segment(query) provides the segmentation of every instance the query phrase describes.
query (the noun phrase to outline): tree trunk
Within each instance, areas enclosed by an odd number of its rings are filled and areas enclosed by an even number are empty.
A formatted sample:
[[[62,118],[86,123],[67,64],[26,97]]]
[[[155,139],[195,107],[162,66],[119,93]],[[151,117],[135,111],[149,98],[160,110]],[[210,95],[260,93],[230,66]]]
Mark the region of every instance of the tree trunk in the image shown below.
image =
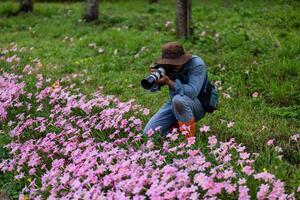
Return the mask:
[[[224,3],[226,7],[231,7],[232,3],[232,1],[230,0],[224,0]]]
[[[191,24],[191,0],[177,0],[177,12],[176,19],[177,37],[180,38],[188,38],[190,37],[192,33]]]
[[[99,14],[99,0],[87,0],[87,3],[86,12],[83,18],[87,21],[86,22],[94,21],[98,20]]]
[[[20,2],[20,7],[18,12],[32,12],[33,10],[33,1],[31,0],[19,0]]]

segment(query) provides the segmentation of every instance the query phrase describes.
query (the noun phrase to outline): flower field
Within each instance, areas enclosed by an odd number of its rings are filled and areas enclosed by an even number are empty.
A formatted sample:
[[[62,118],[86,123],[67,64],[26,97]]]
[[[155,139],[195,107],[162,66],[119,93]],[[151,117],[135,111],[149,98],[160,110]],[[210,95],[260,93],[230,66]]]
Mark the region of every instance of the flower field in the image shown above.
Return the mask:
[[[234,138],[226,142],[219,141],[215,135],[209,136],[207,144],[201,148],[193,137],[185,141],[184,136],[176,131],[164,138],[152,131],[146,136],[141,134],[143,122],[138,115],[147,115],[149,110],[137,104],[134,100],[123,102],[114,96],[106,96],[101,93],[101,88],[92,94],[92,98],[88,98],[76,89],[61,85],[61,80],[46,80],[39,72],[39,63],[34,65],[25,65],[20,74],[9,73],[2,71],[0,78],[0,112],[2,127],[9,129],[10,142],[5,146],[9,152],[9,158],[2,160],[0,166],[1,172],[13,174],[15,180],[22,183],[23,187],[19,195],[19,199],[147,199],[212,199],[229,198],[242,200],[251,198],[264,199],[296,199],[295,194],[286,192],[283,182],[267,171],[255,171],[253,167],[258,154],[247,152],[246,147],[236,142]],[[20,61],[19,52],[26,50],[13,44],[11,48],[2,50],[0,62],[14,69]],[[35,79],[34,90],[27,90],[24,77]],[[199,131],[205,132],[209,131],[208,127],[201,127]],[[294,135],[293,139],[299,143],[299,135]]]

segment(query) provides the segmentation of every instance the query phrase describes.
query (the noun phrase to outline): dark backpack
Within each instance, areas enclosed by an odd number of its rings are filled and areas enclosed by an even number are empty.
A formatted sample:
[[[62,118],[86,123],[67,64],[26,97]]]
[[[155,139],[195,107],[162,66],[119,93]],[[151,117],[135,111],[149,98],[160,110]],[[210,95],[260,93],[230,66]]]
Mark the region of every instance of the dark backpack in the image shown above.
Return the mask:
[[[210,113],[215,112],[213,111],[217,109],[218,99],[218,95],[217,91],[215,87],[211,82],[207,80],[207,74],[206,77],[202,87],[197,97],[200,101],[201,102],[203,107],[205,111]],[[206,86],[206,88],[205,89],[205,84]],[[206,84],[204,83],[208,83]]]

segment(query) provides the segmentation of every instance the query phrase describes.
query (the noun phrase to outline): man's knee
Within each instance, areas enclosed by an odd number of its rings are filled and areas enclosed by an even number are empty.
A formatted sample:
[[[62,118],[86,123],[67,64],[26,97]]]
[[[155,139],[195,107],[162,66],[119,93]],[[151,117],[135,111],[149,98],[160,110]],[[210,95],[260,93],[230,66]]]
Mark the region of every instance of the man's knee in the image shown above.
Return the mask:
[[[182,114],[183,114],[184,110],[185,103],[186,103],[183,97],[179,95],[175,95],[172,99],[172,107],[177,113]]]

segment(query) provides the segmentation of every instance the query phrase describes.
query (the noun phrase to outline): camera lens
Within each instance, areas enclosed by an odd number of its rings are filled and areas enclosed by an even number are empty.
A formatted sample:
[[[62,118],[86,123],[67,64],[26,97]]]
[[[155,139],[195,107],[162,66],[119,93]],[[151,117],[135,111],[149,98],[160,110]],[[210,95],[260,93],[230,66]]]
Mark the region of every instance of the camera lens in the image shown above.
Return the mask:
[[[156,81],[155,77],[153,75],[149,75],[149,76],[143,79],[142,79],[141,83],[142,87],[148,90],[155,85]]]
[[[165,70],[162,68],[158,68],[156,71],[146,77],[147,78],[142,79],[141,84],[143,88],[148,90],[152,88],[156,83],[156,81],[160,79],[163,74],[165,74]]]

